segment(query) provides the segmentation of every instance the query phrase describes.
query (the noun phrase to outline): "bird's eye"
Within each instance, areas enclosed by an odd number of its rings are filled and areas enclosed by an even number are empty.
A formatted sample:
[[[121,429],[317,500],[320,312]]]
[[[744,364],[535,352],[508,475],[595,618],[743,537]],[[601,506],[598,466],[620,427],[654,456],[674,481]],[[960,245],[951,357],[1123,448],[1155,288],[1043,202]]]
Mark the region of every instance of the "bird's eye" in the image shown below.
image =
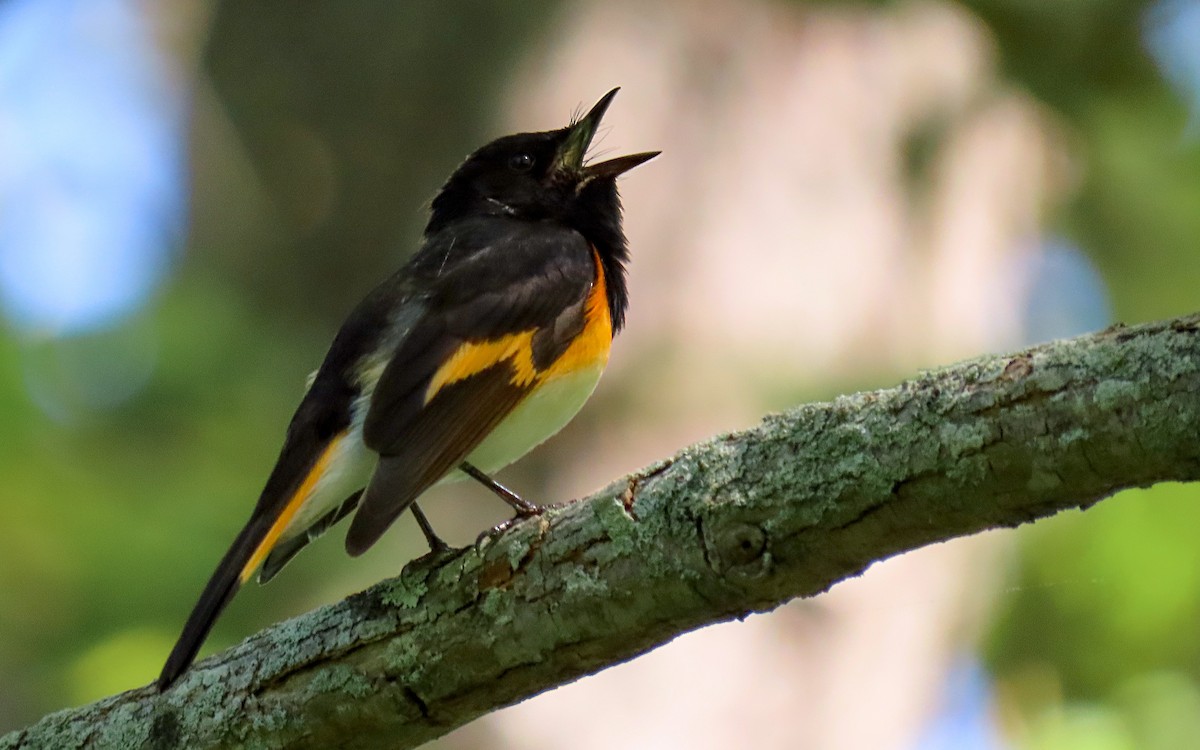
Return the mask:
[[[526,152],[521,152],[510,157],[509,162],[509,168],[516,172],[528,172],[533,168],[535,161],[534,157],[530,154]]]

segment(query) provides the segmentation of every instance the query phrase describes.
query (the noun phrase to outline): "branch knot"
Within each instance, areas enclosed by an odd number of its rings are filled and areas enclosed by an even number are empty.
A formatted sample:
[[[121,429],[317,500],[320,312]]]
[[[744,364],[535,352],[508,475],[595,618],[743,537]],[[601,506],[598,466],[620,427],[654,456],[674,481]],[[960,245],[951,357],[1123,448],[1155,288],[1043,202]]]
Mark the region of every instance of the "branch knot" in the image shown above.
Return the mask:
[[[714,571],[723,577],[750,578],[759,578],[768,574],[771,568],[771,556],[769,550],[769,537],[766,531],[758,524],[738,519],[723,519],[715,523],[704,523],[702,527],[706,558]]]

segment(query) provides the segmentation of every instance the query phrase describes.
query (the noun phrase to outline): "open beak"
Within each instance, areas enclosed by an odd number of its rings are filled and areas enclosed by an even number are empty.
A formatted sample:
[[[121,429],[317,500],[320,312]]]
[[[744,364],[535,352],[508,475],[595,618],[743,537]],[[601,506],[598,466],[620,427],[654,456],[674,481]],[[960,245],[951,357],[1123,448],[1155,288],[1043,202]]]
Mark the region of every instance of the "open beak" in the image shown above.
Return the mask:
[[[590,109],[586,115],[573,125],[558,157],[558,168],[572,171],[581,172],[585,181],[600,177],[615,177],[659,155],[660,151],[646,152],[619,157],[583,167],[583,161],[587,150],[609,105],[619,90],[619,86],[608,92]]]

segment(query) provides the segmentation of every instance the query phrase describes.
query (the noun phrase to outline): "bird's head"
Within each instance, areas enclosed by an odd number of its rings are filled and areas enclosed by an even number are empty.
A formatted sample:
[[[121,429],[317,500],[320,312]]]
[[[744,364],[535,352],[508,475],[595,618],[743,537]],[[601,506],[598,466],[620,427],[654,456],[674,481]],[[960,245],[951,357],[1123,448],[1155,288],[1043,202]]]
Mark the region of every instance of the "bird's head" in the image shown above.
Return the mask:
[[[657,155],[658,151],[634,154],[585,165],[585,156],[605,112],[619,89],[613,89],[604,96],[580,119],[561,129],[504,136],[478,149],[453,173],[434,200],[427,233],[434,232],[460,218],[482,215],[506,216],[531,221],[558,220],[589,235],[592,224],[613,222],[619,231],[620,213],[615,181],[618,176]]]

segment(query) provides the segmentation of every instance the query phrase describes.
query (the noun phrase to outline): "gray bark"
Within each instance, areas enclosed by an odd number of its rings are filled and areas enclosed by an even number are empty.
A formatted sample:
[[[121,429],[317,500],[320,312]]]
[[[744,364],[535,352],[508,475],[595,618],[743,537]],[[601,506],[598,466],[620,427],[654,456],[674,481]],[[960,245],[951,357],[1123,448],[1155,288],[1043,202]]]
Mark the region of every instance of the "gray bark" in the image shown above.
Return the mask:
[[[757,427],[697,444],[583,499],[517,525],[483,545],[413,562],[395,579],[264,631],[194,667],[175,688],[161,695],[145,687],[53,715],[0,739],[0,748],[412,748],[491,711],[643,653],[691,629],[773,608],[795,597],[811,596],[897,552],[991,528],[1010,526],[1092,503],[1123,488],[1198,478],[1200,462],[1200,314],[1179,319],[1051,343],[1009,356],[989,356],[926,374],[892,389],[849,396],[767,417]]]

